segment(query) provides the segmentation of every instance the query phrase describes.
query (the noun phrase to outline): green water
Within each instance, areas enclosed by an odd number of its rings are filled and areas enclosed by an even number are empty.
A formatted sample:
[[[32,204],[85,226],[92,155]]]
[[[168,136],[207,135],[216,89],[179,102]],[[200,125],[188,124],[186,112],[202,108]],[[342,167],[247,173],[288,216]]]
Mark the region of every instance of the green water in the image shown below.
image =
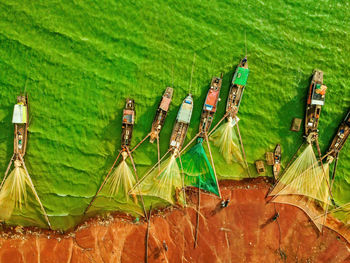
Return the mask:
[[[166,152],[173,123],[180,103],[189,91],[194,95],[195,110],[188,135],[188,139],[198,131],[200,111],[212,76],[224,73],[223,87],[216,120],[223,114],[230,81],[234,68],[245,53],[245,37],[246,33],[250,75],[240,108],[240,127],[252,173],[257,176],[253,166],[255,160],[264,158],[265,151],[272,151],[277,143],[281,144],[283,152],[282,159],[284,166],[302,141],[302,132],[296,133],[288,131],[293,117],[303,117],[308,83],[313,68],[324,70],[324,82],[329,87],[319,126],[321,147],[325,152],[350,103],[349,88],[350,40],[349,1],[255,1],[131,1],[2,1],[0,7],[0,173],[3,175],[13,150],[13,126],[11,122],[12,109],[17,95],[25,86],[30,98],[31,122],[26,164],[55,229],[67,229],[77,223],[89,201],[96,191],[113,162],[120,147],[121,116],[126,96],[135,98],[137,117],[133,140],[133,146],[148,133],[157,105],[166,86],[174,86],[174,97],[166,123],[161,135],[161,152]],[[334,188],[335,201],[342,204],[350,201],[350,164],[348,158],[350,147],[349,142],[341,152]],[[157,160],[156,146],[146,143],[134,155],[140,175]],[[214,148],[217,169],[222,177],[238,178],[243,174],[238,168],[225,166]],[[26,219],[15,218],[9,223],[34,224],[40,210],[31,205],[25,213]],[[196,57],[192,88],[188,89],[194,52]]]

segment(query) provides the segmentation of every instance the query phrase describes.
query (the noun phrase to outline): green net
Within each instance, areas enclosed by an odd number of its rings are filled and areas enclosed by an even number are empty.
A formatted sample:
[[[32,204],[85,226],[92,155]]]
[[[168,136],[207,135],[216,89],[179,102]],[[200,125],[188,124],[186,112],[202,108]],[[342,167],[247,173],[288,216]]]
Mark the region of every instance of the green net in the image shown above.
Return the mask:
[[[184,201],[182,189],[183,187],[183,182],[181,176],[180,170],[176,159],[174,155],[162,162],[159,168],[157,167],[153,170],[140,182],[139,187],[135,187],[131,192],[136,194],[140,194],[148,196],[152,196],[157,197],[163,199],[172,204],[176,203],[183,203]]]
[[[184,174],[185,176],[184,181],[186,186],[190,186],[199,187],[199,188],[213,193],[220,196],[219,191],[219,187],[218,187],[213,169],[206,155],[205,151],[203,147],[203,140],[199,139],[198,143],[187,152],[181,157]]]
[[[233,80],[233,84],[235,84],[245,86],[247,82],[249,71],[249,69],[245,68],[239,67],[234,76]]]
[[[134,216],[143,215],[142,208],[139,201],[133,193],[130,197],[129,192],[135,184],[136,182],[135,178],[133,174],[126,161],[127,160],[123,160],[113,172],[107,180],[105,185],[92,204],[90,208],[87,212],[88,216],[94,215],[101,212],[109,212],[118,210],[130,214]]]

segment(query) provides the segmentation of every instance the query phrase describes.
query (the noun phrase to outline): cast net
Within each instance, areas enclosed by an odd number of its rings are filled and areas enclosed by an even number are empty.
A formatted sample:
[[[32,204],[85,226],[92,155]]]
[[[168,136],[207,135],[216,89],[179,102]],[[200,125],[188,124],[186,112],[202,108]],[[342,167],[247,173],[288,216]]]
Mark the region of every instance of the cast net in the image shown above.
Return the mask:
[[[313,221],[320,231],[322,227],[315,219],[326,212],[331,203],[330,199],[329,182],[329,164],[327,163],[323,166],[319,164],[313,151],[312,144],[309,144],[300,155],[290,166],[285,172],[280,180],[269,195],[270,196],[274,196],[271,202],[284,203],[296,206],[302,209]]]
[[[239,140],[237,135],[235,131],[235,126],[237,119],[229,118],[228,122],[220,126],[210,137],[214,144],[214,145],[218,147],[220,151],[226,162],[226,163],[230,164],[233,162],[243,163],[243,159],[241,150],[239,146]]]
[[[112,173],[106,182],[100,193],[99,193],[88,211],[88,215],[93,215],[102,212],[116,211],[116,210],[125,212],[134,216],[143,215],[142,207],[139,204],[137,196],[134,194],[129,195],[129,192],[136,183],[135,177],[126,160],[126,156],[123,156],[123,159],[118,166]]]
[[[27,207],[28,203],[28,195],[32,196],[33,193],[35,199],[30,198],[30,204],[33,205],[33,201],[36,200],[37,204],[39,204],[43,214],[45,218],[46,223],[50,226],[47,215],[42,204],[40,199],[28,174],[21,164],[20,160],[15,160],[14,163],[15,168],[14,169],[3,183],[2,187],[0,191],[0,220],[6,221],[11,218],[15,210],[20,211],[22,215],[27,213],[22,210]],[[41,218],[37,218],[35,225],[42,226]],[[28,187],[30,191],[28,193]],[[15,217],[19,217],[16,214]]]
[[[201,189],[205,190],[220,196],[219,190],[219,186],[217,184],[214,172],[203,147],[203,139],[199,139],[196,145],[194,146],[187,152],[181,157],[184,175],[184,182],[185,186],[189,186],[198,187]]]
[[[344,205],[331,210],[326,214],[323,214],[315,219],[315,221],[319,224],[321,224],[335,231],[341,235],[349,242],[350,242],[350,203],[348,203]]]
[[[183,181],[181,175],[179,166],[177,162],[177,159],[173,153],[173,155],[160,164],[160,168],[155,168],[140,181],[140,184],[132,189],[131,193],[157,197],[163,199],[172,204],[177,203],[184,203],[183,188]]]

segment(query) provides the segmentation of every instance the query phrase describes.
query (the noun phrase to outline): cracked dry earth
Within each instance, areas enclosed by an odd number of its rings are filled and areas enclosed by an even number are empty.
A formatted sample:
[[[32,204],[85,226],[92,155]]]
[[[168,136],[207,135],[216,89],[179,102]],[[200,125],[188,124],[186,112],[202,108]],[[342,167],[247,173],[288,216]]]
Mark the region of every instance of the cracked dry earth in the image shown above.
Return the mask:
[[[221,187],[223,198],[230,198],[231,202],[227,208],[220,208],[218,198],[205,194],[201,194],[201,214],[199,222],[198,246],[194,249],[194,236],[196,221],[196,211],[197,195],[194,191],[188,195],[190,205],[185,209],[171,208],[153,213],[149,230],[148,257],[148,262],[302,262],[350,262],[350,254],[348,246],[345,240],[332,230],[325,228],[322,235],[317,233],[316,229],[301,210],[292,206],[275,204],[266,204],[265,197],[270,185],[264,177],[245,181],[221,181]],[[4,233],[0,239],[0,263],[27,263],[36,262],[61,263],[65,262],[80,263],[145,262],[145,239],[147,226],[146,222],[134,223],[125,217],[117,216],[111,216],[105,219],[91,219],[80,226],[76,231],[64,234],[59,234],[51,232],[35,232],[24,229],[16,229],[10,233]],[[277,220],[273,220],[277,210],[280,216]]]

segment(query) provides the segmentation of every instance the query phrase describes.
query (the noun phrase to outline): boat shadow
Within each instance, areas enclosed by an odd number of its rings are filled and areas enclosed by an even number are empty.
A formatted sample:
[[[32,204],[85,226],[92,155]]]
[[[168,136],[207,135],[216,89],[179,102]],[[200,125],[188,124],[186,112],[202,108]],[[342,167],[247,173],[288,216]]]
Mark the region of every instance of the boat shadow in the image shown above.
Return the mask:
[[[13,140],[14,128],[12,122],[12,113],[13,109],[12,106],[5,106],[7,107],[2,107],[3,112],[7,113],[6,114],[2,120],[0,120],[0,134],[2,135],[0,138],[4,146],[2,149],[4,149],[4,155],[0,162],[1,168],[0,172],[2,176],[4,174],[13,153]]]

